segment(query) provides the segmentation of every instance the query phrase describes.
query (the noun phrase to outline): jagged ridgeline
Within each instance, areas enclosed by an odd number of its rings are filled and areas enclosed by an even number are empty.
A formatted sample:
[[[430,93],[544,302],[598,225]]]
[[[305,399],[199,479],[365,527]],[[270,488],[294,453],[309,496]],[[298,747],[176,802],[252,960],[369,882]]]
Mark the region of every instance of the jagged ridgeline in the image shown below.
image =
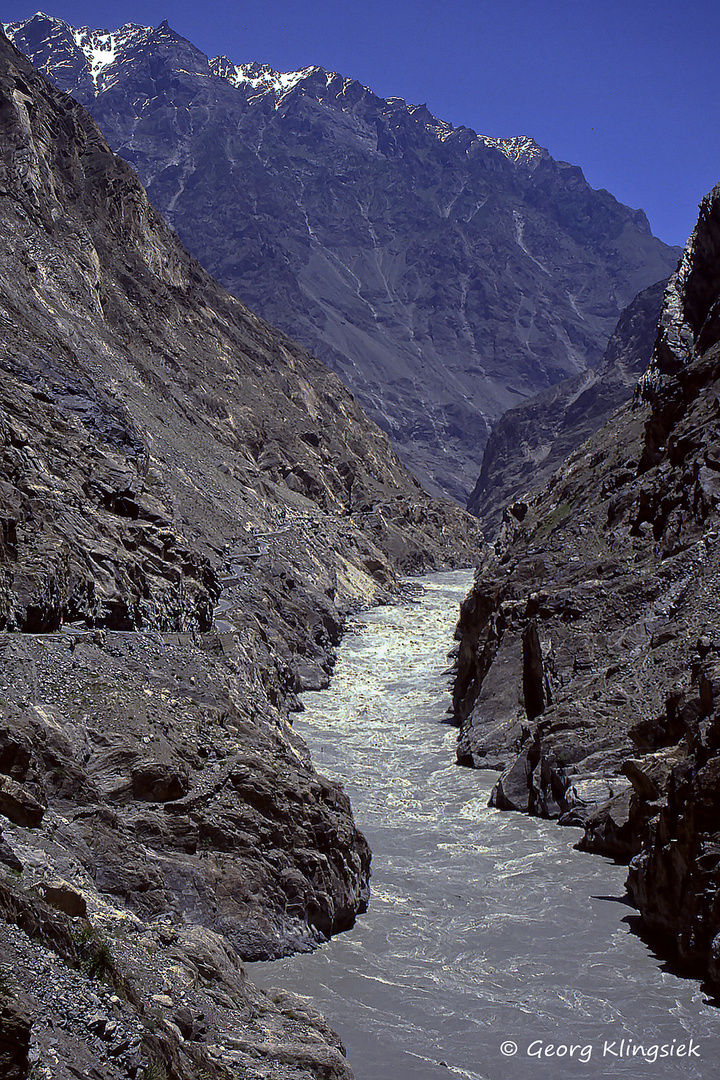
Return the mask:
[[[476,483],[490,424],[518,401],[598,363],[621,312],[639,291],[673,272],[679,254],[652,236],[644,214],[621,205],[606,191],[592,191],[578,167],[554,160],[530,138],[494,140],[436,119],[426,106],[380,98],[356,81],[315,67],[284,75],[262,66],[209,58],[165,24],[156,29],[128,25],[115,33],[75,29],[59,20],[40,15],[7,28],[15,41],[52,80],[87,105],[117,152],[135,166],[153,201],[212,274],[253,309],[303,343],[338,373],[416,472],[464,502]]]
[[[631,863],[627,888],[657,946],[720,986],[720,585],[720,318],[720,185],[702,201],[698,223],[664,295],[654,352],[635,399],[563,463],[542,487],[506,516],[497,541],[485,558],[474,590],[463,607],[455,712],[460,727],[458,757],[464,764],[503,770],[492,797],[497,806],[586,825],[581,847]]]
[[[240,958],[270,957],[307,947],[351,925],[368,900],[369,852],[342,790],[315,774],[306,749],[286,720],[299,688],[326,684],[346,611],[397,591],[397,570],[469,562],[476,522],[453,504],[428,499],[334,374],[224,291],[187,252],[151,204],[131,167],[113,154],[85,108],[53,86],[0,34],[0,671],[0,1073],[27,1077],[30,1037],[42,1068],[62,1079],[92,1069],[95,1077],[231,1078],[258,1066],[278,1077],[350,1077],[339,1042],[307,1005],[279,994],[272,1000],[249,985]]]
[[[494,540],[504,515],[523,513],[526,494],[550,476],[573,451],[608,421],[617,408],[632,398],[638,379],[649,363],[653,350],[666,281],[643,290],[622,314],[599,366],[562,381],[506,412],[493,428],[484,452],[480,476],[467,506],[480,521],[487,541]],[[516,502],[515,510],[509,509]]]

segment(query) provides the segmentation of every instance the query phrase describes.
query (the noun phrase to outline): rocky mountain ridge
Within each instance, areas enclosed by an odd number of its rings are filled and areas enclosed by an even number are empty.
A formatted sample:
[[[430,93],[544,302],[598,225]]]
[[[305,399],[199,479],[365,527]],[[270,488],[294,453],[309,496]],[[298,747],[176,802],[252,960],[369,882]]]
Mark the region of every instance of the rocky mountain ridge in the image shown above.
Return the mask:
[[[51,85],[0,35],[0,915],[0,1072],[7,1077],[204,1080],[237,1077],[350,1078],[340,1043],[305,1001],[263,994],[249,985],[242,961],[308,948],[350,925],[367,903],[370,854],[342,790],[316,773],[289,720],[300,689],[326,684],[347,612],[399,592],[401,571],[468,562],[476,541],[474,518],[425,494],[335,375],[225,292],[189,254],[150,203],[133,170],[113,153],[83,106]]]
[[[627,890],[657,948],[718,986],[720,946],[718,798],[718,688],[720,632],[716,599],[719,586],[720,428],[718,424],[720,329],[717,318],[719,285],[720,185],[703,200],[696,229],[665,292],[653,357],[634,400],[571,456],[535,494],[509,508],[495,546],[486,548],[474,591],[463,606],[455,712],[460,727],[458,757],[465,764],[502,770],[492,798],[496,805],[586,826],[580,846],[630,863]]]
[[[486,540],[492,541],[500,527],[505,507],[519,501],[551,475],[575,449],[608,421],[617,408],[632,398],[639,378],[648,366],[653,350],[666,282],[659,282],[640,293],[622,314],[599,365],[595,368],[566,379],[507,411],[493,427],[485,449],[479,479],[468,501],[468,509],[480,520]]]
[[[62,88],[76,95],[91,110],[115,149],[136,168],[152,199],[196,256],[232,293],[308,347],[342,377],[414,471],[463,502],[475,485],[490,424],[519,400],[598,363],[620,312],[640,290],[674,270],[678,253],[652,236],[644,214],[619,205],[608,192],[591,190],[579,168],[556,160],[527,138],[493,140],[436,119],[425,105],[409,105],[400,98],[381,99],[358,82],[315,66],[286,76],[262,67],[209,58],[165,24],[156,29],[128,27],[113,35],[75,28],[41,15],[6,28],[20,48]]]

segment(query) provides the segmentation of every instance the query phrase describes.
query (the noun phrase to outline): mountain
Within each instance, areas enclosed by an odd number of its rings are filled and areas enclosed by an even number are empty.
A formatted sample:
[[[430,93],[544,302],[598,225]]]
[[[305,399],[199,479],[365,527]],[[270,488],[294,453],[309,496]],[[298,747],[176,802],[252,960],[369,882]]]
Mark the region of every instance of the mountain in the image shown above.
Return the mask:
[[[221,283],[269,321],[283,328],[337,372],[415,472],[464,503],[476,482],[490,425],[521,399],[598,364],[619,315],[639,290],[673,272],[679,252],[653,238],[644,214],[621,205],[606,191],[592,191],[578,167],[556,161],[528,137],[494,140],[436,119],[426,106],[378,97],[357,81],[317,67],[284,74],[255,63],[237,64],[224,57],[208,58],[164,23],[156,29],[128,25],[114,32],[74,28],[57,19],[40,15],[5,28],[12,39],[56,84],[82,101],[100,124],[114,149],[135,167],[150,196],[189,248]]]
[[[522,514],[507,514],[494,548],[487,548],[474,590],[463,606],[455,711],[459,729],[458,758],[465,764],[502,770],[493,794],[493,804],[586,827],[579,847],[630,863],[627,895],[640,911],[643,931],[657,949],[708,980],[716,993],[720,982],[720,619],[716,597],[720,588],[720,425],[717,420],[720,374],[720,184],[702,202],[697,226],[665,291],[654,350],[633,401],[622,408],[527,499]]]
[[[622,313],[599,366],[564,380],[507,411],[493,427],[485,449],[479,479],[468,501],[468,508],[480,521],[487,541],[493,540],[505,513],[522,514],[526,494],[550,476],[576,448],[607,422],[616,409],[632,398],[638,379],[650,362],[666,281],[643,290]],[[506,509],[514,502],[518,503],[513,512]]]
[[[367,903],[370,853],[342,789],[317,774],[289,719],[300,689],[326,684],[347,612],[400,592],[400,571],[469,562],[477,540],[476,523],[455,504],[428,498],[334,374],[220,287],[190,255],[151,204],[131,167],[114,155],[85,108],[46,81],[0,34],[0,855],[0,1072],[4,1076],[172,1077],[181,1080],[251,1075],[351,1078],[339,1041],[306,1002],[252,988],[242,962],[307,949],[349,926]]]

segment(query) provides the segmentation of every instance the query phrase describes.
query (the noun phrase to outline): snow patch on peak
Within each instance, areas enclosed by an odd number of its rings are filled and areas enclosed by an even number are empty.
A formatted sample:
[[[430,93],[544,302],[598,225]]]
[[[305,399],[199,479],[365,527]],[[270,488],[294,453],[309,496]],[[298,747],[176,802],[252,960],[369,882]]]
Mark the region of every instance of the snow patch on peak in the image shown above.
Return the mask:
[[[13,23],[0,23],[6,36],[10,36],[9,31],[17,33],[19,29],[23,28],[34,20],[37,19],[45,20],[54,25],[60,25],[65,26],[69,25],[60,20],[41,11],[37,11],[34,15],[27,18]]]
[[[98,93],[103,86],[98,82],[108,67],[120,58],[127,47],[148,37],[153,31],[152,27],[129,23],[114,31],[85,27],[77,28],[60,19],[39,12],[30,18],[18,22],[0,24],[7,37],[17,44],[26,34],[33,40],[33,31],[38,32],[37,22],[48,22],[50,30],[40,27],[44,39],[59,45],[60,51],[74,46],[85,60],[95,88]],[[43,64],[44,69],[48,71],[48,64]]]
[[[255,62],[246,64],[235,65],[225,57],[214,57],[210,62],[211,70],[220,77],[224,78],[236,87],[247,86],[260,93],[273,92],[277,97],[281,96],[315,71],[321,70],[315,65],[297,71],[282,73],[273,69],[268,65],[261,65]]]
[[[14,42],[16,37],[29,25],[37,20],[43,20],[48,23],[54,28],[64,28],[69,31],[73,30],[69,25],[61,20],[40,11],[38,11],[32,16],[24,20],[13,22],[0,22],[0,27],[11,42]]]
[[[119,55],[130,45],[152,33],[153,28],[127,23],[118,30],[110,32],[106,30],[93,30],[87,27],[72,29],[73,38],[77,47],[82,50],[89,63],[90,74],[97,89],[98,79],[107,67],[116,61]]]

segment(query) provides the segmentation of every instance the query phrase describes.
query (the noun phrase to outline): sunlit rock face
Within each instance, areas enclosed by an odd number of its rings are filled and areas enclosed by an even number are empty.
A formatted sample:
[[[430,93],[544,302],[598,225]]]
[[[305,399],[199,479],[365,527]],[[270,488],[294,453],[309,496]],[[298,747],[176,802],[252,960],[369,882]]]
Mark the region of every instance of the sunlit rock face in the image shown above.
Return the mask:
[[[16,43],[62,88],[76,95],[98,120],[115,150],[136,168],[154,204],[167,216],[187,246],[217,279],[262,316],[291,334],[337,371],[414,470],[463,502],[476,483],[490,425],[507,409],[532,394],[597,364],[620,313],[639,290],[670,274],[679,254],[652,236],[644,214],[621,205],[606,191],[592,191],[578,167],[554,160],[530,138],[494,140],[437,120],[425,106],[379,97],[353,79],[316,67],[284,74],[259,65],[207,57],[164,24],[157,29],[127,26],[113,33],[75,28],[44,15],[8,28]]]

